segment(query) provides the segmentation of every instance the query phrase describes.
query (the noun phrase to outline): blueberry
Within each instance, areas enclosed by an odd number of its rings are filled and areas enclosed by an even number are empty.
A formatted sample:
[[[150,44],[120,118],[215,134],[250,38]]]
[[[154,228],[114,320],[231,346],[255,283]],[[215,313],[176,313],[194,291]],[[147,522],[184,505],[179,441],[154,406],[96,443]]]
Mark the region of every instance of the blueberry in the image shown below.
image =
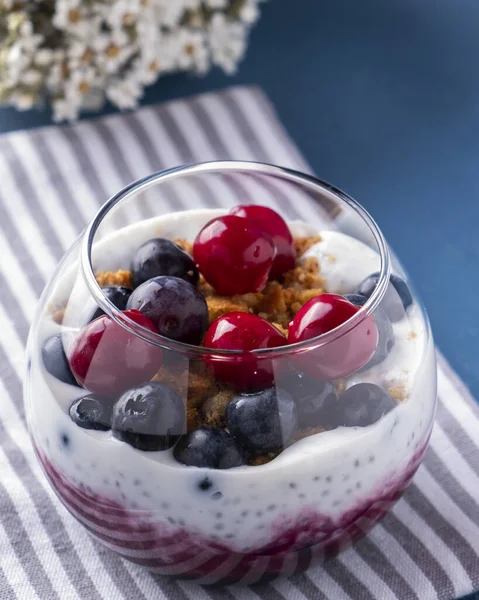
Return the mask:
[[[303,429],[311,427],[323,427],[326,429],[334,429],[338,424],[338,399],[333,385],[329,382],[323,382],[312,378],[305,374],[297,372],[292,372],[280,383],[280,387],[287,390],[295,400],[297,409],[298,426]]]
[[[226,411],[226,420],[231,433],[247,451],[257,454],[262,454],[281,450],[288,442],[296,431],[297,425],[297,412],[295,403],[291,395],[284,389],[271,388],[258,393],[244,394],[237,395],[228,403]]]
[[[371,296],[378,282],[380,273],[376,272],[376,273],[371,274],[360,282],[357,287],[353,295],[365,297],[367,300]]]
[[[143,314],[154,322],[160,334],[171,339],[195,345],[200,345],[209,323],[208,308],[205,300],[198,290],[189,283],[179,278],[162,276],[151,279],[135,289],[128,301],[127,308],[140,310]]]
[[[140,450],[149,451],[165,450],[173,446],[185,430],[186,417],[184,404],[182,398],[168,385],[152,381],[124,393],[117,402],[113,410],[112,427],[113,435]]]
[[[390,320],[395,322],[401,319],[404,315],[404,310],[411,306],[413,301],[412,295],[405,281],[398,275],[390,274],[390,283],[383,300],[383,306]],[[355,293],[369,298],[372,294],[376,286],[379,279],[379,273],[373,273],[361,282],[356,289]]]
[[[199,279],[199,275],[198,270],[192,258],[177,245],[168,239],[156,238],[148,241],[141,245],[136,251],[131,263],[132,278],[135,288],[150,279],[159,276],[171,276],[180,278],[196,286]]]
[[[374,355],[362,370],[366,370],[382,362],[388,355],[392,349],[395,343],[395,337],[391,322],[381,304],[374,312],[374,317],[378,332],[378,345]],[[367,300],[367,297],[357,294],[349,294],[344,297],[357,306],[363,306]]]
[[[216,469],[228,469],[246,464],[246,457],[244,452],[230,433],[220,428],[209,428],[203,427],[192,431],[180,439],[174,449],[174,456],[177,461],[189,466],[213,468]]]
[[[340,425],[348,427],[364,427],[373,424],[395,407],[395,401],[383,390],[377,385],[370,383],[359,383],[347,389],[339,398],[339,405],[341,413],[340,418]]]
[[[83,397],[75,401],[70,408],[70,416],[74,423],[80,427],[86,429],[105,431],[111,429],[112,408],[111,403],[103,400],[92,394]]]
[[[363,306],[366,302],[368,298],[367,296],[359,294],[360,293],[354,293],[352,294],[347,294],[344,296],[348,301],[357,306]]]
[[[129,298],[132,292],[132,290],[124,286],[106,286],[101,288],[103,293],[119,310],[125,310]],[[98,307],[90,320],[91,321],[105,314],[103,310]]]
[[[52,375],[62,382],[73,385],[78,386],[70,368],[64,349],[61,334],[57,334],[50,337],[43,342],[42,349],[42,357],[46,370]]]

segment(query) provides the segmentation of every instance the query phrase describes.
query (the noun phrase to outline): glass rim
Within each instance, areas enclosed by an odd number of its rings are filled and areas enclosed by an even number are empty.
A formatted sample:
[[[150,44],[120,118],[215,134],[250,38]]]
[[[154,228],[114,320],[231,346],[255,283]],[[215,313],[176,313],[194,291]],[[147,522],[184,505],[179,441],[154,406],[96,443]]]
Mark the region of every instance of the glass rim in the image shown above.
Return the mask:
[[[210,173],[232,172],[237,173],[253,173],[275,177],[300,185],[310,190],[322,189],[333,194],[342,202],[348,205],[366,224],[378,247],[380,260],[379,278],[373,292],[364,305],[349,319],[334,329],[310,339],[277,347],[249,351],[259,358],[264,357],[272,358],[314,350],[340,338],[356,327],[375,310],[381,301],[388,287],[391,267],[388,246],[380,229],[374,220],[360,204],[340,189],[316,177],[291,169],[261,162],[224,160],[205,162],[181,166],[157,172],[128,184],[104,203],[84,232],[81,247],[81,270],[87,286],[97,304],[106,314],[131,333],[148,342],[167,350],[194,357],[214,356],[214,358],[241,355],[245,352],[241,350],[222,350],[207,348],[173,340],[140,326],[121,311],[103,294],[102,289],[95,276],[92,261],[92,251],[97,231],[103,221],[115,206],[159,183],[173,180],[186,176]]]

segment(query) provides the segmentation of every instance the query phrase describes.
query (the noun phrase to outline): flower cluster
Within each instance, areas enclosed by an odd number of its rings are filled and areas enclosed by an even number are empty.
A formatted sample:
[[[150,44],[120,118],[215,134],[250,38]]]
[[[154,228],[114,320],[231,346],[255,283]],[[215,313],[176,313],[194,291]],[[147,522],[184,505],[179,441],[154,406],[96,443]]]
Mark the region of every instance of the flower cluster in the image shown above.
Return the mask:
[[[163,74],[180,71],[207,72],[214,64],[233,74],[245,51],[249,29],[258,17],[260,0],[0,0],[0,102],[13,105],[19,109],[27,109],[44,100],[51,102],[55,121],[75,120],[82,109],[98,108],[106,98],[121,109],[134,108],[144,93],[144,87],[153,83]]]

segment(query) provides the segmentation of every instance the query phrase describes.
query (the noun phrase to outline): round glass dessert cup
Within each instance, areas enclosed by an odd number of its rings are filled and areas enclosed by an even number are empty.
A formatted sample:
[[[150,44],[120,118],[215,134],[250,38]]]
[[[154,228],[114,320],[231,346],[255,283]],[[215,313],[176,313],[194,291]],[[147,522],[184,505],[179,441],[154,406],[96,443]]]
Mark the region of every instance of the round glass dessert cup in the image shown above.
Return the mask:
[[[346,194],[310,176],[274,166],[242,162],[217,162],[177,168],[134,182],[108,201],[65,257],[44,292],[29,339],[25,397],[29,426],[36,454],[53,489],[72,515],[100,542],[130,560],[162,574],[192,579],[204,583],[252,583],[280,575],[290,575],[337,554],[363,535],[393,506],[410,482],[423,457],[432,427],[436,403],[436,371],[434,345],[427,318],[404,272],[369,214]],[[282,219],[250,205],[273,208]]]

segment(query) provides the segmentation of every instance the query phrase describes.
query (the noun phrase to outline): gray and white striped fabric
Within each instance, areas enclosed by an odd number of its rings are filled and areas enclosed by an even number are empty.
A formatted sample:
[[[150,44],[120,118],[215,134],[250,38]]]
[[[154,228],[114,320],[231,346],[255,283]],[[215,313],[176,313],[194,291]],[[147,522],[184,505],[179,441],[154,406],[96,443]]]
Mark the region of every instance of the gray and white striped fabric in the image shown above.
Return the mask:
[[[286,134],[265,97],[258,89],[234,88],[218,94],[211,94],[69,127],[57,127],[0,136],[0,600],[99,599],[243,600],[408,599],[423,600],[456,598],[479,588],[479,408],[441,357],[439,371],[439,412],[427,457],[403,499],[368,537],[327,565],[295,577],[252,588],[211,589],[155,576],[126,562],[91,540],[53,495],[35,459],[26,430],[22,397],[25,343],[38,296],[65,250],[69,247],[102,202],[123,185],[150,172],[185,163],[224,158],[260,160],[308,171],[307,165]]]

